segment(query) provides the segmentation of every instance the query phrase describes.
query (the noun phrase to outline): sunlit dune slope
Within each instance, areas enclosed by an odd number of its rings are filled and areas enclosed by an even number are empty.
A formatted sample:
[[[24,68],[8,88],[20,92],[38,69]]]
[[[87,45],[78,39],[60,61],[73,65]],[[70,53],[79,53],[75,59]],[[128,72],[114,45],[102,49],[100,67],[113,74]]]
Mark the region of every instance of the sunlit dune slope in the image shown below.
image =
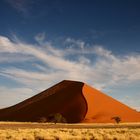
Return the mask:
[[[83,92],[84,96],[86,99],[88,105],[88,109],[87,113],[83,122],[104,122],[102,123],[114,122],[114,120],[110,118],[117,116],[121,118],[122,122],[140,122],[140,113],[139,113],[136,111],[127,106],[112,98],[91,87],[85,84],[84,84],[83,88]]]

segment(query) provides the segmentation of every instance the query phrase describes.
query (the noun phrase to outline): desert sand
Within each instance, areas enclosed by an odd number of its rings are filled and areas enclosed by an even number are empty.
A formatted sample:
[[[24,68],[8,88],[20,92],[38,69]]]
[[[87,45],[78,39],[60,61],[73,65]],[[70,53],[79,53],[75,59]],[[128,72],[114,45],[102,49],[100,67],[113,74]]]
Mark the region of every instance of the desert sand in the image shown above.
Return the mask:
[[[101,92],[91,87],[86,84],[81,82],[64,80],[65,81],[63,81],[44,91],[20,103],[10,107],[3,109],[0,110],[0,121],[15,121],[30,122],[34,122],[38,121],[41,117],[46,117],[50,114],[55,113],[59,113],[63,115],[66,119],[68,123],[77,123],[81,122],[92,123],[106,123],[113,122],[115,121],[110,118],[117,116],[121,118],[121,122],[140,122],[140,113],[139,113],[133,109],[108,96]]]
[[[110,118],[117,116],[121,118],[121,122],[140,122],[140,113],[133,109],[116,100],[111,97],[110,97],[99,91],[91,87],[86,84],[84,84],[83,88],[83,92],[84,96],[86,99],[88,106],[88,110],[86,114],[85,119],[84,118],[83,122],[94,122],[99,123],[97,122],[104,123],[114,122],[114,120]]]

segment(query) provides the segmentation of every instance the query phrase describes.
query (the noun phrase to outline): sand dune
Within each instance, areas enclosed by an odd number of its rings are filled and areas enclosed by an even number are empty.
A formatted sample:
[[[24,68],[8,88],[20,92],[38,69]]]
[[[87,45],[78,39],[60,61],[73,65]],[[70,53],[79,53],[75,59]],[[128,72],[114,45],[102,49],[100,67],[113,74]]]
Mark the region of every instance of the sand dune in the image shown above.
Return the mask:
[[[50,114],[55,113],[60,113],[66,118],[68,123],[75,123],[82,122],[93,123],[101,122],[105,123],[108,122],[113,122],[112,117],[117,116],[121,117],[123,123],[124,122],[140,122],[140,113],[115,100],[114,99],[87,85],[81,82],[71,81],[63,80],[65,81],[63,81],[48,89],[22,102],[13,106],[0,110],[0,120],[3,121],[29,121],[33,122],[37,121],[42,117],[46,117]]]
[[[140,122],[140,113],[139,113],[135,110],[134,110],[127,106],[112,98],[91,87],[85,84],[84,84],[83,88],[83,92],[84,96],[86,99],[88,106],[88,110],[84,120],[82,121],[85,122],[94,122],[99,123],[97,122],[104,123],[109,122],[113,122],[115,121],[110,118],[117,116],[121,118],[122,122]]]
[[[18,104],[8,108],[0,110],[0,120],[7,121],[33,121],[33,122],[37,121],[42,117],[46,117],[50,114],[56,113],[60,113],[66,118],[68,122],[72,123],[79,122],[83,120],[86,114],[87,110],[87,104],[82,92],[83,83],[79,82],[66,81],[62,81],[56,85],[44,91],[39,94],[32,97]]]

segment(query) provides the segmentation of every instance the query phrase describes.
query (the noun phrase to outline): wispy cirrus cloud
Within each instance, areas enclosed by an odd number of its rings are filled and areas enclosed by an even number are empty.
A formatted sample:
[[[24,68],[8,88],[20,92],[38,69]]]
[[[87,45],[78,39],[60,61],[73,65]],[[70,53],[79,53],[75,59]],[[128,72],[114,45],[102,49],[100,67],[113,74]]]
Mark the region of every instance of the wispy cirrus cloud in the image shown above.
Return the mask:
[[[28,1],[30,0],[6,0],[7,3],[16,10],[20,13],[24,15],[25,16],[26,14],[26,17],[29,13],[29,9],[30,5],[32,2],[32,0]]]
[[[22,63],[23,61],[19,56],[25,57],[26,61],[30,64],[30,70],[25,67],[23,68],[18,68],[17,66],[7,65],[7,67],[0,68],[0,75],[11,79],[23,85],[24,88],[27,87],[32,89],[38,92],[49,87],[49,86],[54,84],[64,79],[68,79],[82,81],[87,83],[95,87],[104,91],[110,87],[122,85],[132,84],[140,82],[140,56],[135,54],[129,54],[122,56],[115,55],[109,50],[105,49],[101,46],[97,46],[86,44],[84,41],[71,39],[69,38],[64,41],[65,48],[57,48],[49,42],[44,41],[41,38],[42,44],[36,45],[28,44],[19,40],[17,41],[12,41],[6,37],[0,35],[0,55],[3,55],[5,53],[12,55],[17,55],[15,58],[15,63],[18,61]],[[96,60],[91,57],[87,57],[90,55],[96,57]],[[14,56],[11,62],[12,64],[14,61]],[[75,58],[72,58],[74,54]],[[6,63],[6,60],[3,61]]]
[[[62,71],[64,74],[66,71],[68,77],[81,77],[81,72],[83,76],[83,77],[87,77],[86,80],[91,76],[95,77],[96,81],[103,81],[106,79],[110,79],[114,81],[114,82],[118,82],[119,80],[124,81],[131,82],[140,79],[139,71],[140,69],[139,62],[140,64],[140,56],[138,55],[132,56],[134,55],[117,56],[113,55],[112,51],[107,50],[100,46],[94,46],[89,48],[89,50],[84,46],[81,48],[80,46],[79,49],[75,48],[68,48],[61,50],[62,49],[57,49],[53,46],[50,45],[46,47],[45,51],[44,52],[44,47],[31,45],[21,42],[17,42],[15,43],[4,37],[0,37],[1,54],[6,53],[20,54],[26,57],[27,57],[27,60],[31,60],[27,56],[31,57],[43,63],[43,65],[39,65],[37,64],[33,66],[37,67],[41,66],[43,70],[48,69],[50,73],[51,72],[58,71],[58,72]],[[88,57],[84,56],[84,52],[86,53],[96,55],[97,59],[96,58],[96,62],[92,62]],[[74,52],[78,54],[78,58],[74,60],[67,58],[67,56],[72,55]],[[81,49],[85,49],[83,53]],[[16,60],[18,56],[14,59]],[[79,46],[81,45],[79,42]],[[14,71],[13,69],[12,67],[12,71]],[[16,71],[17,73],[17,68]]]
[[[16,53],[18,54],[14,53],[15,54],[9,53],[4,53],[0,55],[0,63],[15,63],[28,62],[33,62],[34,61],[34,57],[26,55],[28,56],[24,57],[26,56],[21,54]]]
[[[46,38],[46,36],[45,32],[41,33],[40,33],[35,36],[35,40],[40,44],[42,44]]]

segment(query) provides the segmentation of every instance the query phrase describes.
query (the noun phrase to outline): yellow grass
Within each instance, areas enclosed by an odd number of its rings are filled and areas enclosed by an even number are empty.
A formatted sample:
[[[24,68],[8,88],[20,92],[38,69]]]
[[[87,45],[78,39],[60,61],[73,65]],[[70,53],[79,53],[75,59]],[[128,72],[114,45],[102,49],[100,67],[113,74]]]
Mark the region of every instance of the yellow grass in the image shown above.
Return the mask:
[[[73,128],[73,129],[68,127],[70,126],[66,124],[68,128],[48,128],[50,129],[44,128],[46,129],[40,128],[27,128],[23,129],[19,128],[10,129],[6,128],[7,129],[1,128],[0,129],[0,140],[59,140],[57,139],[64,140],[105,140],[140,140],[140,128],[127,128],[127,125],[130,125],[128,124],[126,124],[126,128],[98,128],[90,129],[92,128],[87,129],[79,128],[77,129]],[[1,122],[0,125],[3,124],[8,124],[8,123],[12,125],[17,124],[24,124],[26,123],[22,123],[14,122],[16,123],[6,122]],[[89,124],[92,125],[99,125],[97,124]],[[43,125],[45,125],[44,123]],[[110,123],[109,125],[111,125]],[[121,123],[120,125],[122,125]]]

